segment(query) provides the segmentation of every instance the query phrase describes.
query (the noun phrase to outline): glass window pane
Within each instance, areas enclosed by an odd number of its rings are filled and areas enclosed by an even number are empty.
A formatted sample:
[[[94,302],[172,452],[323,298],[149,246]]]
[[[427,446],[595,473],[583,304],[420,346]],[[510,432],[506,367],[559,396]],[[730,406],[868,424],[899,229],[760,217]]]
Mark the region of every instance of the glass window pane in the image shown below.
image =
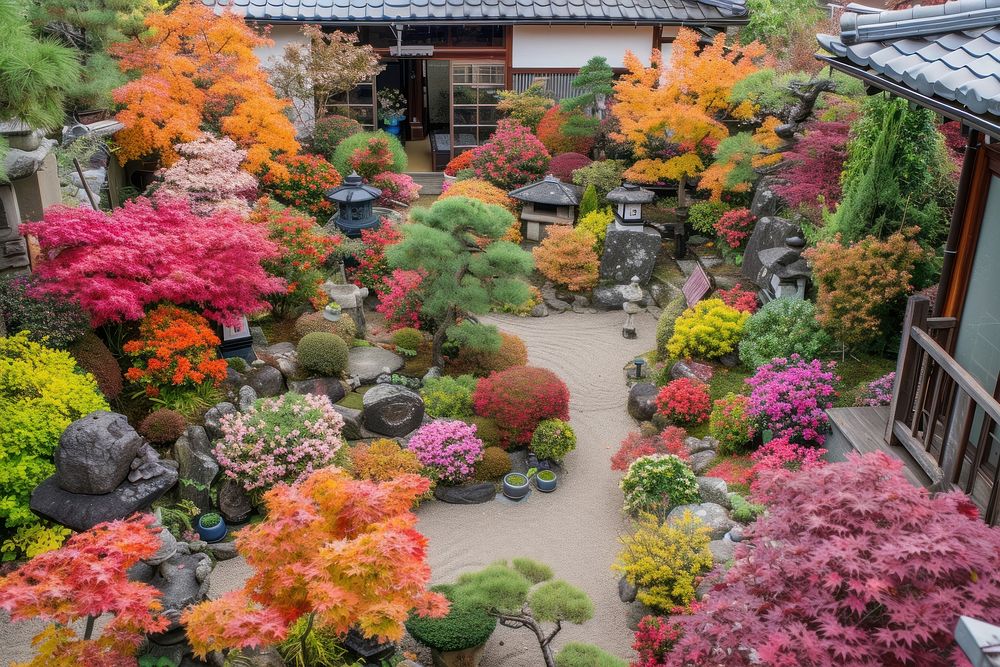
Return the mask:
[[[350,103],[353,104],[372,104],[373,100],[373,86],[370,84],[361,84],[352,91],[351,90]]]
[[[468,86],[456,85],[454,88],[454,105],[471,104],[475,104],[478,98],[476,90],[473,88]]]
[[[496,128],[492,126],[483,126],[479,128],[478,135],[478,140],[480,144],[486,143]]]
[[[471,83],[473,80],[473,65],[453,65],[452,68],[453,83]]]
[[[479,109],[479,123],[483,125],[495,125],[497,121],[497,115],[496,108],[492,106],[481,106]]]
[[[477,121],[476,107],[458,107],[456,106],[454,110],[454,123],[456,126],[463,125],[475,125]]]
[[[486,88],[480,89],[479,102],[481,104],[487,104],[494,105],[499,102],[499,89],[495,88]]]

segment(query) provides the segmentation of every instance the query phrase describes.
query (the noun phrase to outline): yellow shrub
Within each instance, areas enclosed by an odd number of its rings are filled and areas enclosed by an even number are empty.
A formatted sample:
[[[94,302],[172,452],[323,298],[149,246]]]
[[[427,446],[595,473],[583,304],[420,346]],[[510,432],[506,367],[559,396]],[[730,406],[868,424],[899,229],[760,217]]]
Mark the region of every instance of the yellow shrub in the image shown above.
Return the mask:
[[[712,359],[721,357],[735,350],[740,340],[744,325],[749,317],[749,313],[739,311],[725,304],[721,299],[713,298],[700,301],[695,306],[684,311],[675,323],[674,332],[667,345],[667,352],[670,358],[681,359],[689,358]]]
[[[614,220],[613,215],[610,209],[605,209],[601,210],[595,210],[580,218],[575,228],[578,233],[588,233],[593,236],[594,240],[593,250],[599,255],[602,253],[608,226]]]
[[[620,538],[623,548],[613,568],[639,589],[637,597],[640,602],[656,610],[667,612],[678,606],[687,606],[694,598],[699,575],[711,568],[713,560],[709,547],[709,528],[687,510],[682,518],[671,523],[662,523],[655,515],[644,513],[639,517],[634,533]]]

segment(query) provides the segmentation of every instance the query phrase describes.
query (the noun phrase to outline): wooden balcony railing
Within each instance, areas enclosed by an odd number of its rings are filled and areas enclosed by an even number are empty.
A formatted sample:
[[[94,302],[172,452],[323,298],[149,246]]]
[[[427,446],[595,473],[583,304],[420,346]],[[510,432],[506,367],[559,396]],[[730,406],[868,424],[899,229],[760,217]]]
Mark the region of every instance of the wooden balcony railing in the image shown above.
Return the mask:
[[[925,296],[912,296],[908,302],[897,364],[896,377],[886,434],[887,443],[905,447],[933,481],[935,490],[962,489],[979,506],[987,523],[995,526],[999,521],[1000,465],[997,460],[1000,449],[996,432],[1000,419],[1000,403],[997,399],[1000,384],[996,385],[992,394],[951,357],[957,333],[955,318],[929,318],[930,302]]]

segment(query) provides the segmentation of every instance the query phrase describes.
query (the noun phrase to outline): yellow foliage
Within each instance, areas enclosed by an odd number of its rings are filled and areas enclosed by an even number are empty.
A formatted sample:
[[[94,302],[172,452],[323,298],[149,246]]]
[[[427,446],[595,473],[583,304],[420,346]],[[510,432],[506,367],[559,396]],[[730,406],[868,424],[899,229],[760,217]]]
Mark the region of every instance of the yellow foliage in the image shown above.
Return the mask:
[[[700,574],[712,567],[712,557],[709,547],[709,528],[688,511],[682,517],[670,523],[662,523],[654,514],[644,513],[639,517],[634,533],[620,538],[623,548],[613,568],[639,589],[637,597],[640,602],[660,611],[669,612],[678,606],[687,606],[693,601]]]
[[[739,311],[725,304],[721,299],[713,298],[700,301],[695,306],[684,311],[675,323],[674,332],[667,345],[667,352],[671,358],[680,359],[688,358],[713,359],[721,357],[735,350],[738,344],[749,313]]]

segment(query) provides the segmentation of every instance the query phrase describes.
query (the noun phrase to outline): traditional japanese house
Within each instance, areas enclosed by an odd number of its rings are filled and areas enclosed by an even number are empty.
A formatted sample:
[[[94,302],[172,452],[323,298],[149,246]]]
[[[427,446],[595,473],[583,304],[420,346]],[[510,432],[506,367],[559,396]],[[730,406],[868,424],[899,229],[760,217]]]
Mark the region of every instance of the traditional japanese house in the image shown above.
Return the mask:
[[[977,502],[987,523],[1000,524],[1000,444],[997,439],[1000,414],[1000,138],[1000,0],[956,0],[945,4],[884,12],[852,4],[841,20],[842,35],[817,37],[825,52],[817,56],[834,68],[862,80],[871,89],[888,92],[962,123],[969,136],[935,303],[922,296],[911,296],[905,315],[891,406],[880,408],[849,408],[830,410],[834,431],[830,449],[887,450],[904,460],[910,480],[937,489],[961,488]]]

